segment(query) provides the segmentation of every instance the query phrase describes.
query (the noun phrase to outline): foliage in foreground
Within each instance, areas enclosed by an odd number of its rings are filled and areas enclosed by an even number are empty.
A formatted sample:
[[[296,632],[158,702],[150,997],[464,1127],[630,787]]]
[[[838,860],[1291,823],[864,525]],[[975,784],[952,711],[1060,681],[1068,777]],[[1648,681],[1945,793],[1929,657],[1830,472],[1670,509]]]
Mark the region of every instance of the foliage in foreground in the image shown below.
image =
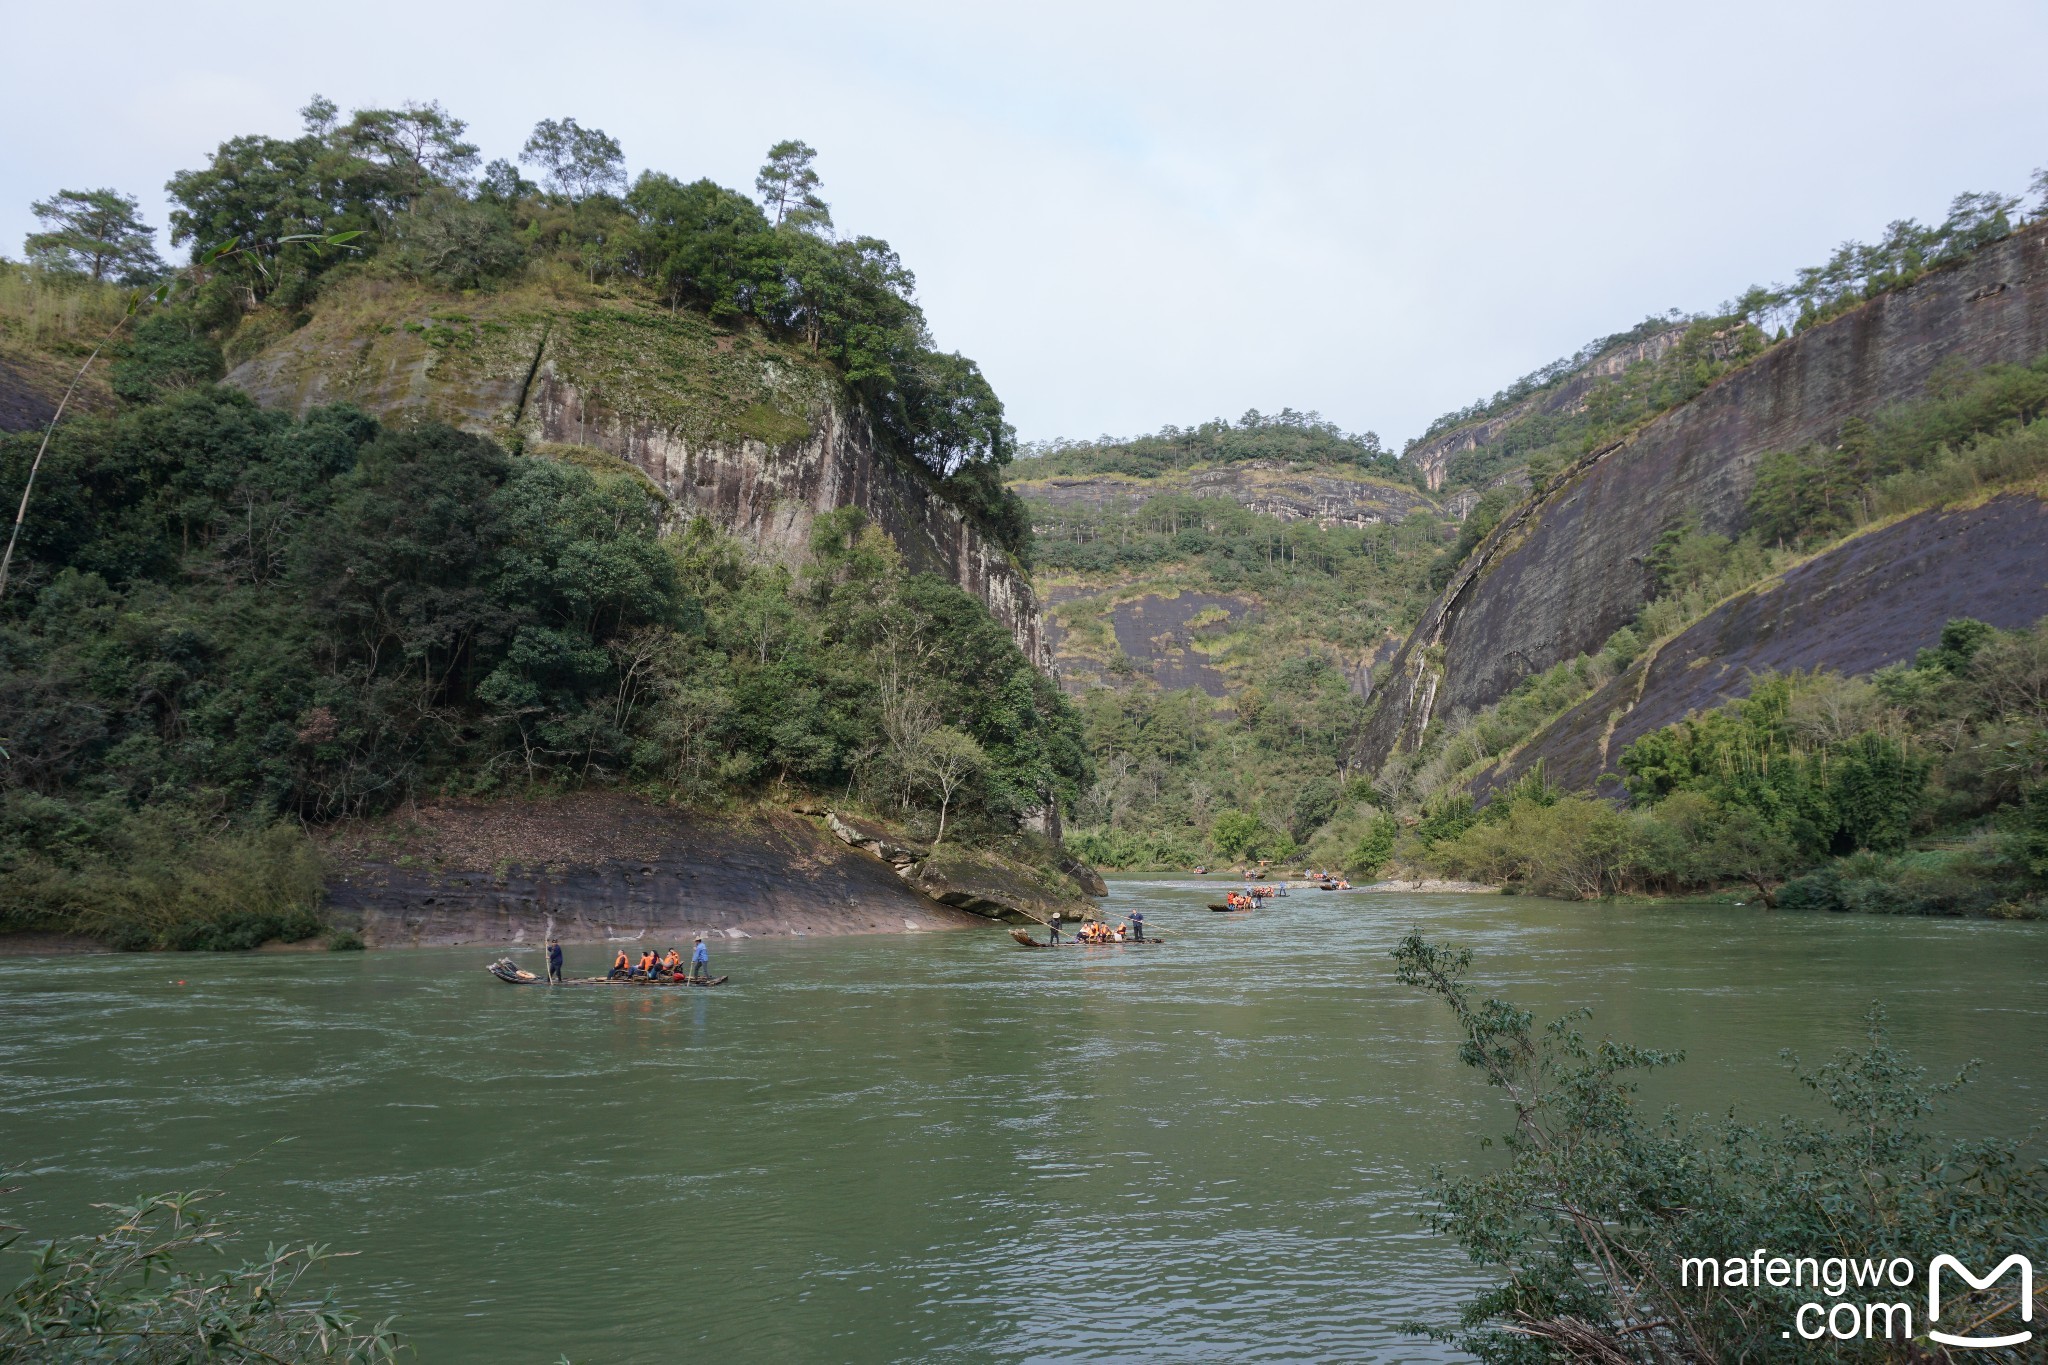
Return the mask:
[[[381,1362],[395,1359],[400,1341],[387,1320],[367,1327],[341,1305],[332,1290],[316,1290],[309,1281],[336,1255],[318,1247],[270,1247],[259,1261],[207,1271],[190,1268],[193,1252],[224,1253],[230,1229],[200,1209],[208,1193],[172,1193],[147,1198],[131,1206],[100,1205],[111,1221],[107,1230],[88,1237],[33,1246],[31,1273],[8,1292],[0,1318],[0,1361],[113,1362],[147,1365],[208,1361]],[[9,1228],[0,1249],[14,1247],[22,1234]]]
[[[1785,1336],[1800,1303],[1823,1297],[1820,1289],[1681,1284],[1682,1257],[1749,1258],[1753,1252],[1816,1258],[1907,1257],[1923,1269],[1940,1253],[1982,1268],[2020,1251],[2038,1265],[2048,1258],[2048,1163],[2025,1159],[2018,1141],[1938,1139],[1924,1127],[1929,1114],[1968,1077],[1932,1084],[1888,1038],[1881,1006],[1866,1015],[1868,1042],[1808,1071],[1786,1054],[1800,1081],[1827,1107],[1825,1119],[1784,1116],[1774,1124],[1640,1111],[1639,1078],[1683,1057],[1583,1035],[1584,1009],[1538,1030],[1530,1013],[1503,999],[1475,1000],[1466,976],[1472,957],[1411,934],[1394,952],[1400,980],[1442,999],[1458,1020],[1461,1059],[1503,1092],[1515,1112],[1504,1163],[1484,1175],[1435,1175],[1435,1205],[1427,1220],[1502,1278],[1464,1307],[1458,1326],[1420,1328],[1495,1365],[1595,1362],[1606,1365],[1785,1360],[1900,1361],[1932,1359],[1901,1342],[1809,1342]],[[1952,1280],[1942,1310],[1964,1322],[2012,1310],[2010,1280],[1962,1298]],[[1973,1358],[2019,1360],[2016,1353],[1985,1351]],[[1911,1299],[1911,1292],[1887,1289],[1878,1298]]]

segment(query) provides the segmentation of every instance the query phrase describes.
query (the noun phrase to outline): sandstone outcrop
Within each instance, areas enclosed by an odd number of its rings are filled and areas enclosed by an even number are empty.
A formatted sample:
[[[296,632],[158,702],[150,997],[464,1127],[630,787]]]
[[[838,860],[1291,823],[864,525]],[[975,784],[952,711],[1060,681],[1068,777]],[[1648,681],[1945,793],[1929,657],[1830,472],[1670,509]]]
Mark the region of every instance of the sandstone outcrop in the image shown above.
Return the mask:
[[[1480,796],[1509,786],[1540,761],[1548,781],[1573,789],[1609,789],[1622,751],[1639,736],[1747,693],[1754,673],[1826,668],[1853,676],[1912,658],[1918,649],[1934,646],[1946,621],[1967,615],[2005,629],[2027,627],[2048,614],[2048,504],[2031,492],[1994,496],[1980,505],[1928,511],[1871,529],[1755,588],[1738,594],[1646,656],[1522,745],[1472,785]]]
[[[946,845],[935,848],[913,843],[876,824],[829,811],[824,824],[837,839],[887,865],[905,884],[933,901],[987,918],[1014,923],[1046,923],[1056,914],[1073,921],[1097,917],[1096,908],[1076,892],[1092,883],[1105,895],[1107,887],[1093,870],[1062,853],[1058,870],[1044,869],[988,849]]]
[[[1689,520],[1710,532],[1739,533],[1756,465],[1764,454],[1833,439],[1845,420],[1919,397],[1940,368],[2029,361],[2048,349],[2048,223],[2032,227],[1774,347],[1696,398],[1564,470],[1542,494],[1510,514],[1466,562],[1422,618],[1397,658],[1362,747],[1372,765],[1419,738],[1434,717],[1480,708],[1500,698],[1523,677],[1598,647],[1639,610],[1653,588],[1644,560],[1663,531]]]
[[[613,300],[563,300],[532,290],[456,302],[433,295],[367,285],[329,301],[312,321],[237,366],[226,378],[263,404],[301,414],[314,405],[348,400],[391,422],[436,419],[510,443],[581,445],[605,451],[633,463],[687,516],[702,514],[776,558],[800,558],[818,514],[857,505],[896,542],[908,567],[948,578],[985,603],[1036,665],[1051,667],[1030,579],[1006,552],[941,495],[926,470],[885,453],[828,368],[799,349],[718,330],[704,319]]]
[[[726,938],[899,932],[971,926],[986,921],[925,896],[877,861],[850,850],[801,817],[771,814],[734,822],[658,806],[621,793],[592,792],[546,801],[451,802],[428,805],[364,825],[338,827],[323,835],[329,867],[327,917],[339,927],[356,929],[372,947],[540,942],[551,932],[570,942],[601,942],[643,934],[636,942],[664,946],[698,933]]]
[[[1028,502],[1059,511],[1077,507],[1130,512],[1163,493],[1230,499],[1255,512],[1285,521],[1312,521],[1324,526],[1361,527],[1399,522],[1416,509],[1442,514],[1440,503],[1412,487],[1340,468],[1299,469],[1275,460],[1252,460],[1144,479],[1109,474],[1060,476],[1011,482],[1012,488]]]
[[[1604,350],[1556,385],[1532,394],[1493,416],[1465,423],[1410,445],[1402,460],[1421,473],[1430,491],[1440,490],[1446,480],[1449,462],[1455,456],[1494,444],[1509,427],[1531,416],[1579,412],[1584,408],[1588,394],[1598,380],[1622,373],[1640,363],[1654,363],[1676,346],[1687,330],[1682,323],[1635,342],[1613,346]]]

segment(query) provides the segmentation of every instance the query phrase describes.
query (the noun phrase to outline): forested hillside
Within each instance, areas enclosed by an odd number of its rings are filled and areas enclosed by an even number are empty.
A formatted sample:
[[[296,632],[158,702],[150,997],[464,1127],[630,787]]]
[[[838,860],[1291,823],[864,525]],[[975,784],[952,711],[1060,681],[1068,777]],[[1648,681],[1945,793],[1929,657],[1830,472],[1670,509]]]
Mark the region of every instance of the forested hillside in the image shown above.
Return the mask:
[[[1213,528],[1234,521],[1278,541],[1290,524],[1176,486],[1225,464],[1219,422],[1203,445],[1172,429],[1146,441],[1065,446],[1020,464],[1018,485],[1042,534],[1042,580],[1111,665],[1097,673],[1073,669],[1100,777],[1084,811],[1087,847],[1110,864],[1292,854],[1368,874],[1387,866],[1513,882],[1564,895],[1691,891],[1736,883],[1769,900],[1786,880],[1844,854],[1867,859],[1825,877],[1880,878],[1883,858],[1906,858],[1921,889],[1884,908],[2036,914],[2041,893],[2025,826],[2036,806],[2041,712],[2012,679],[2036,653],[2037,586],[2048,579],[2026,511],[2040,493],[2038,372],[2028,341],[2028,242],[2015,196],[1967,195],[1941,226],[1894,224],[1878,247],[1851,246],[1786,287],[1752,290],[1716,315],[1660,318],[1598,342],[1439,424],[1408,448],[1409,488],[1437,495],[1382,532],[1386,548],[1331,597],[1277,574],[1262,582],[1258,605],[1292,627],[1283,646],[1236,675],[1222,607],[1195,621],[1212,702],[1169,689],[1187,677],[1115,652],[1142,624],[1138,595],[1214,588]],[[1348,700],[1304,719],[1298,679],[1344,664],[1359,638],[1299,628],[1341,614],[1340,601],[1394,605],[1397,631],[1438,591],[1432,614],[1483,590],[1506,621],[1633,588],[1637,574],[1650,586],[1635,619],[1543,672],[1501,649],[1474,663],[1535,674],[1483,710],[1433,697],[1443,647],[1421,633]],[[1842,659],[1864,673],[1992,627],[1965,620],[1972,604],[2012,634],[1974,663],[1956,647],[1878,686],[1803,672],[1782,685],[1793,722],[1758,716],[1753,762],[1806,772],[1799,794],[1750,799],[1700,780],[1667,810],[1649,810],[1675,789],[1629,783],[1638,811],[1613,811],[1621,786],[1582,789],[1680,741],[1661,728],[1741,693],[1729,659]],[[1671,488],[1718,501],[1691,515],[1613,511],[1596,524],[1545,495],[1636,436],[1690,464]],[[1560,544],[1546,556],[1527,550],[1533,534],[1647,540],[1628,565]],[[1804,438],[1742,455],[1734,499],[1702,442],[1759,443]],[[1890,371],[1878,327],[1910,328],[1912,365]],[[2016,755],[1990,778],[1970,766],[1992,734]],[[1801,728],[1809,708],[1856,711],[1818,741]],[[1513,558],[1515,581],[1492,580],[1481,547]],[[1803,396],[1775,373],[1802,372],[1833,388]],[[1845,373],[1831,357],[1846,344],[1873,362]],[[1405,718],[1414,729],[1390,757],[1382,735]],[[1735,749],[1723,744],[1697,771],[1723,773]],[[1767,646],[1754,644],[1759,611],[1775,622]],[[1272,726],[1272,694],[1295,700]],[[1575,786],[1551,785],[1543,755]]]
[[[556,369],[627,404],[678,400],[766,452],[807,438],[825,400],[872,431],[876,457],[909,468],[893,498],[943,500],[1022,556],[1028,531],[995,475],[1012,451],[1000,404],[971,361],[933,346],[906,270],[884,241],[837,235],[804,144],[774,147],[751,197],[650,171],[627,184],[617,143],[568,119],[542,121],[516,164],[482,159],[460,120],[433,104],[352,114],[316,99],[297,138],[239,137],[172,181],[172,238],[192,259],[174,270],[155,259],[131,197],[69,190],[35,206],[46,224],[0,294],[12,436],[0,438],[0,489],[12,504],[36,478],[0,600],[0,733],[7,757],[0,806],[0,928],[78,929],[127,946],[231,946],[313,931],[322,869],[304,830],[427,797],[615,785],[705,808],[812,790],[973,840],[1080,795],[1089,773],[1074,711],[981,603],[916,563],[858,506],[819,507],[790,553],[772,558],[679,506],[646,472],[588,445],[535,443],[526,428],[485,425],[503,441],[451,428],[435,407],[535,315]],[[389,425],[354,405],[305,401],[271,412],[216,384],[228,368],[320,332],[402,340],[425,357],[394,392],[429,402]],[[46,446],[37,427],[79,374],[82,391]],[[646,377],[605,364],[630,351]],[[606,349],[607,327],[642,343]]]
[[[1191,864],[1204,858],[1283,856],[1325,823],[1356,770],[1355,753],[1374,657],[1412,618],[1426,596],[1426,572],[1454,534],[1451,513],[1410,479],[1373,433],[1349,434],[1311,414],[1287,411],[1174,429],[1130,440],[1050,443],[1029,447],[1008,473],[1033,522],[1037,582],[1063,684],[1078,696],[1099,780],[1080,804],[1068,837],[1083,854],[1114,866]]]

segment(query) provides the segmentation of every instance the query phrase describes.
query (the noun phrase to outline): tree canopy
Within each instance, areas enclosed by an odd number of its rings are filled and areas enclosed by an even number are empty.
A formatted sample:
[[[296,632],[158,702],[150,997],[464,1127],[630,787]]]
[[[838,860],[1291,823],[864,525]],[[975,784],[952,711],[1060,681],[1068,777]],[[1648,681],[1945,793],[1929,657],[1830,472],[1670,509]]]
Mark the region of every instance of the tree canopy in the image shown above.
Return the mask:
[[[49,270],[81,275],[94,282],[115,281],[126,284],[143,284],[160,276],[166,269],[154,246],[154,232],[141,218],[136,198],[103,187],[85,191],[62,189],[48,200],[32,203],[31,210],[43,227],[26,238],[25,247],[31,259]]]
[[[489,289],[567,265],[592,286],[639,291],[673,309],[696,308],[731,329],[755,328],[829,359],[889,450],[930,470],[940,490],[1021,555],[1029,524],[991,472],[1011,460],[1015,440],[999,399],[973,359],[937,347],[917,299],[915,277],[888,242],[866,235],[836,235],[812,147],[794,138],[772,146],[755,184],[759,202],[707,179],[688,180],[649,168],[629,184],[619,140],[570,116],[539,121],[514,162],[500,157],[485,165],[464,121],[435,102],[342,112],[318,96],[305,108],[299,137],[242,136],[223,142],[202,167],[172,176],[172,241],[199,253],[226,242],[236,250],[210,270],[196,302],[197,321],[221,341],[269,308],[302,320],[335,269],[400,272],[445,290]],[[345,231],[361,234],[339,250],[317,240]],[[519,163],[539,169],[540,184],[524,179]]]

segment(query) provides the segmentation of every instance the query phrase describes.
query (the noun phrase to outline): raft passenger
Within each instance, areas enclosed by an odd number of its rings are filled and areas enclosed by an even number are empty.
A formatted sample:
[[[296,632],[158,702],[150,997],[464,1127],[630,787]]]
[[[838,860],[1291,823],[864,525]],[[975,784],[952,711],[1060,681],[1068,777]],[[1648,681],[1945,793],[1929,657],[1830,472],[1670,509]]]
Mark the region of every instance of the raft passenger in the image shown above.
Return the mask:
[[[622,948],[617,951],[614,963],[608,975],[608,980],[625,978],[630,975],[630,966],[627,952]]]

